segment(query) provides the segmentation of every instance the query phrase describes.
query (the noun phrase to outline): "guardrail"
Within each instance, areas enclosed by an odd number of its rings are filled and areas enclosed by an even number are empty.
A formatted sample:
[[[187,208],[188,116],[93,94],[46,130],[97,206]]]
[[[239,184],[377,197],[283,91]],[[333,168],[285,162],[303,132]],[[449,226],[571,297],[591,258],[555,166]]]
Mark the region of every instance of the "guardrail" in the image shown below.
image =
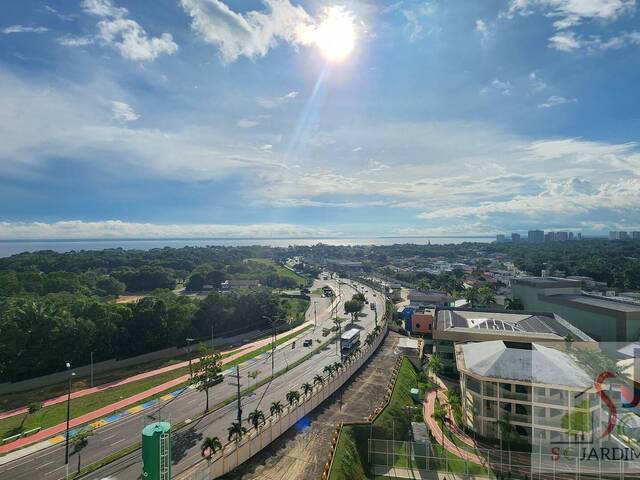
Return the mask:
[[[42,427],[38,427],[31,429],[12,436],[1,439],[0,440],[0,445],[4,445],[8,443],[12,442],[21,438],[23,438],[36,433],[40,431]]]
[[[380,333],[370,346],[365,346],[358,355],[345,365],[341,372],[327,378],[324,384],[315,385],[311,394],[301,396],[299,403],[288,405],[281,414],[268,417],[265,424],[256,429],[252,427],[240,441],[227,443],[221,451],[212,456],[209,460],[203,459],[183,472],[174,476],[175,480],[211,480],[219,477],[233,470],[259,452],[283,434],[298,421],[313,410],[342,386],[370,357],[377,349],[385,337],[388,327],[384,324]]]

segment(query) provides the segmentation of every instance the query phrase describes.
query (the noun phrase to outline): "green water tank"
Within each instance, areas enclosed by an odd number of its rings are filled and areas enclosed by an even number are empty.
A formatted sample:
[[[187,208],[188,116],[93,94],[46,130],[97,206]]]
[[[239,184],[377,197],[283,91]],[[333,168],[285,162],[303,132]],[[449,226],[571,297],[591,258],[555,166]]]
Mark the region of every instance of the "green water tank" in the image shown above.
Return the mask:
[[[158,422],[146,425],[142,431],[142,480],[171,480],[171,425],[167,422]]]

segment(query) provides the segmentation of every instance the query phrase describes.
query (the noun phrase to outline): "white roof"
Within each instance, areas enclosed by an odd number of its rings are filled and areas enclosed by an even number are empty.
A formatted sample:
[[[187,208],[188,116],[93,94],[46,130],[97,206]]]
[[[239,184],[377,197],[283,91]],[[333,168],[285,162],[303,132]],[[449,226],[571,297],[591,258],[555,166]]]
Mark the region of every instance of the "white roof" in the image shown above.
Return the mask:
[[[360,330],[356,328],[352,328],[344,333],[341,337],[341,338],[346,340],[350,340],[354,337],[360,333]]]
[[[404,337],[400,337],[398,340],[398,345],[397,343],[398,348],[417,349],[418,347],[418,340],[416,339]]]
[[[466,369],[473,373],[485,377],[530,383],[585,388],[593,386],[594,380],[566,353],[535,343],[531,344],[531,350],[508,346],[502,341],[490,341],[466,344],[461,346]]]

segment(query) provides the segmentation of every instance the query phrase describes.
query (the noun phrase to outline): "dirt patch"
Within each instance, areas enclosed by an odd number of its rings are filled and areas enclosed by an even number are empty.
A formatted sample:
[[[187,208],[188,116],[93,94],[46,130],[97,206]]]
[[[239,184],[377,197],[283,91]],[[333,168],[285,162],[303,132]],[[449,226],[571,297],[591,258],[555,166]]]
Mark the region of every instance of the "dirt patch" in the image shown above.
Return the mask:
[[[343,387],[319,406],[309,417],[300,422],[274,443],[237,469],[223,477],[226,479],[303,480],[320,478],[328,456],[329,445],[336,428],[341,421],[364,421],[376,406],[380,403],[389,380],[389,376],[397,357],[394,349],[399,335],[390,331],[379,349],[362,369]]]

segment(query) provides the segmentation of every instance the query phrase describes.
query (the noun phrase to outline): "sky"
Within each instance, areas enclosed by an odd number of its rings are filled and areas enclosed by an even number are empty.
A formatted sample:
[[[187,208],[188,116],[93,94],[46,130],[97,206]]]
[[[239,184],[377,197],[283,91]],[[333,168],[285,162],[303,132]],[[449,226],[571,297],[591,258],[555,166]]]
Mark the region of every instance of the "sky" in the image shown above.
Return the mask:
[[[315,0],[24,0],[0,5],[0,238],[266,237],[487,235],[538,228],[601,235],[610,230],[640,230],[640,13],[636,0],[505,0],[501,1]],[[353,48],[338,61],[328,55],[323,39],[343,49],[352,40]],[[335,20],[351,29],[348,39],[327,27]]]

